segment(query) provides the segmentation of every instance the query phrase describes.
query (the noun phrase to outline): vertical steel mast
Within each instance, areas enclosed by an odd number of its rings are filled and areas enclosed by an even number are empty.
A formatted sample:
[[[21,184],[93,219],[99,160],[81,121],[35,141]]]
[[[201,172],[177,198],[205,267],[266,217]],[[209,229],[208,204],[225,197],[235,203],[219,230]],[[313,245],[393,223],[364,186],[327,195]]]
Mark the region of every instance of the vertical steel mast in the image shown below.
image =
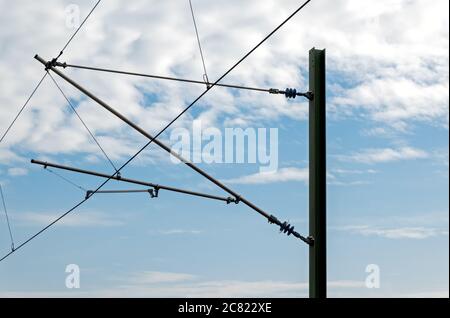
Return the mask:
[[[326,298],[327,294],[326,237],[326,93],[325,50],[318,50],[314,48],[309,51],[309,82],[310,90],[313,94],[313,98],[309,103],[309,227],[310,235],[313,239],[313,243],[309,248],[309,292],[310,298]]]

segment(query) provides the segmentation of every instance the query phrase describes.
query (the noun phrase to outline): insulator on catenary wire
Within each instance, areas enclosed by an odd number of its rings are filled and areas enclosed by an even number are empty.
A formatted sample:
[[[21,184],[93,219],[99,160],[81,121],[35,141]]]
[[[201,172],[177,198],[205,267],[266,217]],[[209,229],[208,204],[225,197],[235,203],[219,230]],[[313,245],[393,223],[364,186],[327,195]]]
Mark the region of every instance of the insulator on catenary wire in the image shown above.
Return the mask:
[[[286,222],[283,222],[280,226],[280,232],[287,234],[288,236],[292,234],[294,230],[294,226],[293,226]]]
[[[297,96],[301,96],[307,98],[308,100],[312,100],[313,98],[313,93],[311,92],[297,92],[297,90],[292,88],[286,88],[283,92],[283,90],[276,89],[274,88],[270,88],[269,91],[270,94],[281,94],[285,95],[286,98],[296,98]]]
[[[285,93],[286,98],[295,98],[297,96],[297,92],[296,89],[288,88],[286,88]]]

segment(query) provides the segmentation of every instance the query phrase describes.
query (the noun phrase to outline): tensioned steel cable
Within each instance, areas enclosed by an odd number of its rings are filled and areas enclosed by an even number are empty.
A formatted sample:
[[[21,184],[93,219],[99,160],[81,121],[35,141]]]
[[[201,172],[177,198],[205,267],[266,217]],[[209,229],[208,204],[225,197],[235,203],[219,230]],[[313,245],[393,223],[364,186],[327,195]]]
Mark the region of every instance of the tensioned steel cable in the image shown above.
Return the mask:
[[[197,26],[196,22],[193,8],[191,0],[189,0],[190,9],[193,21],[193,23],[195,30],[197,41],[199,49],[203,67],[204,73],[203,78],[205,82],[205,83],[208,87],[210,85],[205,64],[205,62],[202,49],[200,40]]]
[[[51,173],[68,183],[79,189],[84,192],[87,192],[87,190],[83,187],[79,185],[67,178],[58,173],[47,167],[45,167],[45,170]]]
[[[55,61],[62,55],[64,51],[68,46],[88,19],[94,11],[99,4],[100,4],[101,0],[98,0],[89,13],[82,22],[63,47],[58,55],[55,59]]]
[[[3,207],[5,215],[8,228],[11,241],[11,250],[14,251],[14,241],[10,224],[6,205],[3,190],[1,184],[0,185],[0,192],[2,200]]]
[[[194,84],[200,84],[204,86],[205,82],[196,80],[173,77],[167,76],[148,74],[140,73],[136,72],[126,71],[104,68],[90,66],[78,65],[74,64],[55,62],[54,66],[66,68],[67,67],[95,71],[103,72],[126,75],[142,77],[164,80],[183,82]],[[303,96],[311,100],[312,96],[310,92],[292,92],[292,89],[283,90],[272,88],[261,88],[230,84],[224,84],[218,83],[214,86],[222,87],[255,91],[264,92],[272,94],[282,94],[289,98],[295,98],[295,96]]]
[[[0,139],[0,143],[1,143],[9,132],[12,127],[27,105],[38,89],[45,78],[47,74],[47,72],[46,72],[35,87],[30,95],[27,99],[23,106],[21,108],[12,121]]]
[[[171,121],[157,134],[150,140],[136,153],[119,168],[117,172],[110,176],[93,191],[92,195],[84,199],[68,210],[32,236],[18,246],[15,250],[8,253],[1,258],[0,261],[1,262],[34,239],[63,218],[83,204],[88,200],[110,180],[144,150],[157,138],[187,111],[211,89],[221,80],[225,77],[260,46],[277,31],[301,10],[312,0],[307,0],[272,31],[255,46],[239,60],[208,88],[203,92],[177,116]]]
[[[87,125],[77,111],[67,96],[52,75],[49,72],[49,75],[55,85],[61,93],[65,99],[72,110],[76,115],[88,132],[101,151],[104,155],[107,160],[116,172],[117,172],[117,168],[116,167],[112,161],[98,141]]]
[[[2,142],[9,132],[15,123],[38,89],[41,85],[44,80],[49,73],[45,72],[43,76],[35,87],[32,92],[18,112],[8,127],[5,131],[0,139],[0,143]],[[99,4],[102,0],[98,0],[97,2],[82,22],[63,47],[58,55],[54,60],[56,62],[59,57],[60,57],[79,31],[88,19]],[[0,260],[1,261],[6,257],[15,252],[14,244],[9,219],[7,215],[6,207],[3,195],[3,191],[1,191],[2,197],[3,204],[7,218],[7,221],[11,239],[12,243],[12,251],[6,256]],[[23,246],[22,244],[17,247],[19,248]],[[1,190],[1,185],[0,189]]]

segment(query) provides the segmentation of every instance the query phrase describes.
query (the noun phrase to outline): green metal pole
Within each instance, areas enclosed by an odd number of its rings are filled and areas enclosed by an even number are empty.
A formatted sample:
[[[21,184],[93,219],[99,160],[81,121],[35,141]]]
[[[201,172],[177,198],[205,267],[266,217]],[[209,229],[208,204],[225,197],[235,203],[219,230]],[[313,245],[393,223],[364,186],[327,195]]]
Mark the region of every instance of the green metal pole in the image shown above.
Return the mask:
[[[314,48],[309,51],[309,82],[310,90],[313,94],[313,98],[309,103],[309,227],[310,235],[314,240],[313,244],[309,246],[309,294],[310,298],[327,298],[326,249],[326,126],[326,96],[325,91],[326,87],[325,62],[325,50],[318,50]]]

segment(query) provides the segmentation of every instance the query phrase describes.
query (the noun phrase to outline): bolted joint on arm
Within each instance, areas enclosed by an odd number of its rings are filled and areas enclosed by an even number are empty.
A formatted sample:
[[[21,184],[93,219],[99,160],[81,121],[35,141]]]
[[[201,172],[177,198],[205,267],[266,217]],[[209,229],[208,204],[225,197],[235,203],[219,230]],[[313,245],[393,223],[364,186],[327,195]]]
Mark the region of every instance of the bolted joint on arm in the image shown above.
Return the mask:
[[[239,204],[240,201],[240,197],[238,196],[234,198],[232,197],[227,197],[226,199],[226,203],[228,204],[232,203]]]
[[[57,58],[53,58],[52,60],[48,61],[46,61],[41,57],[37,54],[33,57],[37,60],[42,63],[45,67],[45,69],[46,71],[54,67],[61,67],[66,68],[67,66],[66,62],[62,63],[57,61]]]
[[[160,187],[157,185],[156,185],[152,188],[154,189],[149,189],[147,190],[151,198],[158,198]]]

